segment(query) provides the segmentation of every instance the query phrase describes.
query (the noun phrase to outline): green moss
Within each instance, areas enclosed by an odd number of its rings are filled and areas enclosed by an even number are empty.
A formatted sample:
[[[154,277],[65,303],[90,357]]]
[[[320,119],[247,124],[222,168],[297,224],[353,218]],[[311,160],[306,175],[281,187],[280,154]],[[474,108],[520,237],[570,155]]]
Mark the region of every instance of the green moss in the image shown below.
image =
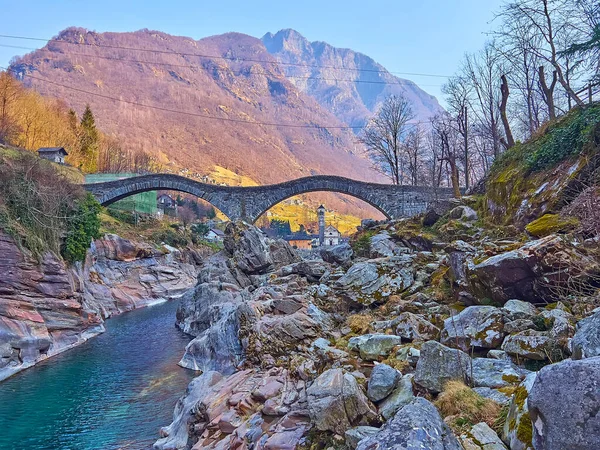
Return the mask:
[[[516,383],[520,382],[520,378],[518,376],[514,375],[506,375],[506,374],[502,376],[502,380],[512,384],[512,383]]]
[[[575,217],[563,218],[557,214],[545,214],[545,215],[529,223],[525,228],[528,233],[536,237],[541,237],[558,232],[565,232],[571,230],[579,225],[579,221]]]
[[[522,409],[528,396],[528,392],[525,386],[520,386],[514,391],[513,397],[515,404],[519,407],[517,408]]]
[[[526,413],[520,418],[516,433],[517,438],[522,442],[528,445],[532,445],[532,435],[533,437],[532,423],[528,415]]]

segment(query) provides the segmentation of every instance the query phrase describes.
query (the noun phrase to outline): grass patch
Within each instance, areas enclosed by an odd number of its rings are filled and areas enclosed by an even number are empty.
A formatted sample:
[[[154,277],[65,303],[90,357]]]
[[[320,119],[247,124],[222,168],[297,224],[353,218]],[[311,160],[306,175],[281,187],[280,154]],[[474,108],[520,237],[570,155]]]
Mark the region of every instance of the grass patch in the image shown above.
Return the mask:
[[[479,422],[484,422],[493,427],[500,416],[502,407],[499,404],[489,399],[484,398],[460,381],[449,381],[445,386],[443,392],[439,395],[435,404],[444,418],[451,416],[450,425],[456,432],[463,432]]]

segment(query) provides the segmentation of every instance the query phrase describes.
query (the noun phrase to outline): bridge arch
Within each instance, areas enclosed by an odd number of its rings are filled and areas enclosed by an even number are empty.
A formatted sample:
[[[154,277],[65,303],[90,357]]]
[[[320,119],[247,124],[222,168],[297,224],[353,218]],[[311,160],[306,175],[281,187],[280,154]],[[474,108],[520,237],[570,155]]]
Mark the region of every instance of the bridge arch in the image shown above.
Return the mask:
[[[172,190],[187,193],[202,199],[216,207],[231,220],[244,219],[253,223],[266,211],[287,198],[307,193],[321,191],[342,193],[364,201],[392,219],[411,216],[425,211],[429,203],[437,199],[452,197],[452,190],[448,188],[435,189],[421,186],[401,186],[363,182],[335,176],[318,176],[306,177],[278,184],[247,187],[234,187],[203,183],[177,175],[167,174],[151,174],[107,182],[83,185],[87,190],[92,193],[101,204],[107,205],[131,195],[152,190]]]

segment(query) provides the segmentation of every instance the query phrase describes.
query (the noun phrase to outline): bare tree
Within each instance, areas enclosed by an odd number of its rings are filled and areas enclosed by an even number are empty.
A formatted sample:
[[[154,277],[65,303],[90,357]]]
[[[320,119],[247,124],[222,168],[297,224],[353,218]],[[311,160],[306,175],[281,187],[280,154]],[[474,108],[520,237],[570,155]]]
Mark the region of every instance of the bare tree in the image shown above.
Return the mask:
[[[446,99],[449,106],[447,111],[452,115],[457,126],[457,132],[461,135],[463,143],[463,155],[462,155],[464,171],[465,187],[468,189],[470,185],[470,162],[469,139],[469,120],[468,120],[470,105],[471,88],[467,79],[463,77],[457,76],[449,79],[448,83],[442,87],[443,94],[446,94]]]
[[[451,117],[446,113],[437,115],[431,120],[431,124],[432,128],[436,134],[440,147],[440,155],[437,160],[446,163],[450,177],[451,185],[453,189],[454,195],[457,199],[461,197],[460,184],[456,150],[457,149],[454,128],[451,123]]]
[[[500,87],[501,95],[501,99],[499,108],[502,121],[506,137],[504,144],[507,149],[513,147],[515,143],[510,126],[507,115],[506,111],[508,102],[509,95],[510,93],[506,76],[504,73],[501,77],[501,83]]]
[[[392,95],[385,100],[375,115],[363,130],[358,140],[365,145],[367,153],[373,163],[375,169],[387,176],[397,185],[402,183],[404,167],[403,150],[403,142],[407,134],[409,123],[415,117],[410,102],[404,97],[400,95]]]

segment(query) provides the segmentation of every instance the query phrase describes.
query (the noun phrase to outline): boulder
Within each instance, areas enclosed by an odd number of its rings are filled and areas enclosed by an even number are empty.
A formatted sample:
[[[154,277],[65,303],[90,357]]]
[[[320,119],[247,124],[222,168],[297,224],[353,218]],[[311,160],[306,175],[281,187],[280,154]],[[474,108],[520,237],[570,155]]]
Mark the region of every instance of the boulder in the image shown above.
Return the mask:
[[[333,264],[341,265],[345,265],[350,262],[354,252],[351,246],[347,243],[343,243],[335,246],[322,247],[320,251],[320,255],[322,259],[326,262]]]
[[[538,311],[536,307],[530,303],[515,299],[511,299],[506,302],[501,310],[506,314],[508,320],[527,319],[531,319],[537,315]]]
[[[371,360],[376,360],[382,357],[388,356],[392,352],[393,348],[401,344],[402,340],[399,336],[380,334],[368,334],[360,336],[352,337],[349,341],[348,346],[349,350],[358,351],[362,359]]]
[[[414,284],[414,271],[413,262],[415,255],[406,255],[388,258],[382,258],[354,263],[343,276],[334,282],[334,287],[338,294],[352,302],[367,306],[376,303],[385,302],[391,295],[398,294]]]
[[[413,374],[407,374],[400,379],[392,393],[383,400],[378,406],[379,413],[384,419],[389,420],[395,415],[400,408],[412,401],[414,397],[412,379],[413,381]]]
[[[378,364],[372,369],[368,384],[367,395],[370,400],[374,402],[377,402],[387,397],[396,386],[401,376],[397,370],[385,364]]]
[[[470,431],[461,434],[459,438],[464,450],[507,450],[507,448],[494,430],[489,427],[484,421],[471,427]]]
[[[580,321],[577,325],[577,330],[571,342],[572,348],[572,359],[580,359],[600,356],[600,310],[593,315]]]
[[[502,392],[498,390],[486,387],[476,387],[472,390],[482,397],[492,400],[497,403],[501,405],[507,405],[511,401],[511,397],[508,396]]]
[[[572,449],[587,450],[599,449],[600,440],[600,357],[591,357],[575,361],[567,360],[544,367],[539,372],[531,389],[527,400],[531,419],[533,426],[533,444],[535,449],[552,450]]]
[[[527,330],[517,334],[507,336],[502,344],[501,348],[510,355],[517,357],[542,361],[547,359],[555,354],[556,344],[554,340],[545,333],[533,330]]]
[[[363,439],[367,438],[376,434],[379,430],[378,428],[369,426],[359,426],[350,429],[345,432],[345,442],[347,447],[351,450],[355,450],[359,442]]]
[[[532,303],[547,303],[549,299],[555,298],[557,289],[568,289],[575,282],[582,286],[589,281],[590,275],[598,271],[598,262],[591,257],[582,254],[579,250],[555,235],[551,235],[544,238],[529,242],[518,249],[498,254],[468,268],[468,274],[471,290],[480,298],[490,298],[501,305],[512,299],[519,299]],[[569,267],[568,272],[563,269]]]
[[[371,259],[396,256],[410,252],[408,248],[398,245],[391,237],[387,231],[381,231],[381,232],[370,238],[370,243],[369,256]]]
[[[537,374],[534,372],[529,374],[514,392],[509,405],[509,409],[503,429],[502,434],[503,441],[506,442],[511,450],[528,450],[533,449],[532,444],[532,423],[529,415],[528,396],[534,383]]]
[[[479,348],[495,348],[500,346],[504,337],[503,326],[503,316],[500,309],[490,306],[470,306],[459,313],[446,319],[441,334],[440,342],[445,345],[456,347],[468,352],[472,347]]]
[[[472,361],[472,381],[475,387],[479,387],[500,388],[521,382],[530,372],[517,366],[509,360],[482,358],[474,358]]]
[[[461,205],[456,207],[449,212],[450,219],[458,219],[464,221],[476,221],[478,218],[477,212],[471,208],[465,205]]]
[[[362,450],[407,449],[452,450],[460,450],[461,446],[452,432],[442,419],[435,406],[424,398],[414,398],[411,402],[400,409],[392,419],[387,421],[376,435],[361,440],[356,448]]]
[[[423,341],[434,340],[438,338],[440,332],[439,328],[434,325],[423,317],[419,315],[408,312],[404,312],[395,319],[395,323],[397,323],[396,334],[405,340],[412,341]]]
[[[352,375],[345,373],[340,369],[329,369],[318,377],[307,390],[307,404],[311,420],[319,431],[331,431],[342,435],[353,426],[367,423],[377,417],[373,407],[360,388],[356,380]]]
[[[451,380],[458,380],[467,381],[470,379],[471,367],[471,359],[469,355],[460,350],[447,347],[435,341],[427,341],[421,348],[421,352],[420,357],[417,363],[414,379],[415,383],[419,385],[433,393],[438,393],[442,391],[445,384]]]
[[[259,228],[247,224],[243,222],[230,222],[225,229],[224,248],[227,253],[235,262],[236,267],[244,273],[248,275],[253,274],[263,274],[277,269],[290,264],[299,260],[297,255],[287,242],[280,240],[270,240]]]

